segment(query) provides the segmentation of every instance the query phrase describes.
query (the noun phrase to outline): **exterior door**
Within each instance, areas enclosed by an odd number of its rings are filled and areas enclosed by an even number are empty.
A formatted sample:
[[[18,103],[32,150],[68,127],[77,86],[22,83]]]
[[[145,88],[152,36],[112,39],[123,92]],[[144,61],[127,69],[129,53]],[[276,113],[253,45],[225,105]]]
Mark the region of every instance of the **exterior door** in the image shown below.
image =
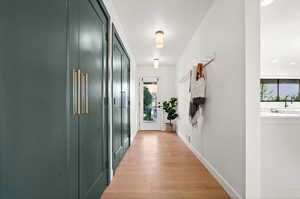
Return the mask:
[[[106,95],[106,80],[107,48],[107,20],[97,1],[81,0],[80,9],[80,36],[79,34],[80,62],[79,66],[82,74],[81,82],[82,96],[84,96],[81,101],[81,113],[79,123],[79,191],[80,199],[98,199],[108,183],[108,158],[107,154],[108,146],[107,111],[107,104],[105,99]]]
[[[162,114],[161,108],[160,110],[158,106],[159,88],[159,79],[155,77],[143,77],[140,82],[140,104],[139,102],[140,108],[139,106],[140,112],[140,130],[161,130],[161,112]]]

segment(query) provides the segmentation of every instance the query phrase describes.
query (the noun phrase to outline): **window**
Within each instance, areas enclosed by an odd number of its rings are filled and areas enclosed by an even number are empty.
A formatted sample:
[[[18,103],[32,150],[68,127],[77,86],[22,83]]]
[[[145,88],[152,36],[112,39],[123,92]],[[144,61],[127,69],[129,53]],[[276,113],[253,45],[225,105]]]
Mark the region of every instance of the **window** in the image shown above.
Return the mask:
[[[299,101],[299,84],[300,86],[299,80],[279,80],[279,99],[280,101],[284,101],[287,96],[291,98],[296,101]]]
[[[278,99],[278,81],[276,80],[261,80],[261,101],[277,101]]]
[[[158,87],[157,82],[144,82],[143,93],[144,91],[144,104],[143,108],[144,116],[144,121],[147,122],[153,122],[157,120],[157,93]]]
[[[286,98],[291,99],[295,101],[300,101],[299,97],[300,87],[300,80],[298,79],[261,79],[261,101],[264,102],[278,102],[285,101]]]

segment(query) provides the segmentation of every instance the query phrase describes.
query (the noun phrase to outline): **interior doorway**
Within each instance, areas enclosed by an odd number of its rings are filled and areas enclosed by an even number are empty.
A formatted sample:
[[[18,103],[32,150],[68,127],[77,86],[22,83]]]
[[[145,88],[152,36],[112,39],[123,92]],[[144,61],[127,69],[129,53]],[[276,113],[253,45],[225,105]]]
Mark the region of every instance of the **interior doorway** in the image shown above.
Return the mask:
[[[139,104],[140,120],[140,130],[161,130],[161,111],[158,105],[159,101],[159,78],[155,77],[142,77],[140,81],[140,100]]]

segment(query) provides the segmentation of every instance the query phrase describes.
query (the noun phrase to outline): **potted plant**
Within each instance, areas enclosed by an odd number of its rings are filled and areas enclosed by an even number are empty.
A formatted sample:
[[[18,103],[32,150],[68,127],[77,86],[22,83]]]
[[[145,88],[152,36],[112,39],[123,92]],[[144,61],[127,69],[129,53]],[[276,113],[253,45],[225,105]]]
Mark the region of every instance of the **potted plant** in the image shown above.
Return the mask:
[[[166,123],[166,126],[165,131],[169,132],[173,130],[173,127],[172,120],[175,120],[178,116],[178,114],[176,112],[177,102],[177,98],[172,98],[168,101],[164,101],[162,105],[163,110],[168,114],[167,117],[167,118],[169,121],[169,123]]]

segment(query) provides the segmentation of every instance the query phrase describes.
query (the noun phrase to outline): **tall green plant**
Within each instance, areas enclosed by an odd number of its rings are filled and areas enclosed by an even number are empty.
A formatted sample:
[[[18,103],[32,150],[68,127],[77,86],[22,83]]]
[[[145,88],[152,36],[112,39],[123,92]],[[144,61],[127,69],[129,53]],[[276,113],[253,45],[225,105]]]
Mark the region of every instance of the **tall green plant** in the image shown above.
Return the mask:
[[[172,98],[168,101],[164,101],[162,105],[164,106],[162,107],[164,111],[168,114],[167,119],[168,119],[170,124],[172,124],[172,120],[175,120],[178,116],[178,114],[176,112],[177,102],[177,98]]]

